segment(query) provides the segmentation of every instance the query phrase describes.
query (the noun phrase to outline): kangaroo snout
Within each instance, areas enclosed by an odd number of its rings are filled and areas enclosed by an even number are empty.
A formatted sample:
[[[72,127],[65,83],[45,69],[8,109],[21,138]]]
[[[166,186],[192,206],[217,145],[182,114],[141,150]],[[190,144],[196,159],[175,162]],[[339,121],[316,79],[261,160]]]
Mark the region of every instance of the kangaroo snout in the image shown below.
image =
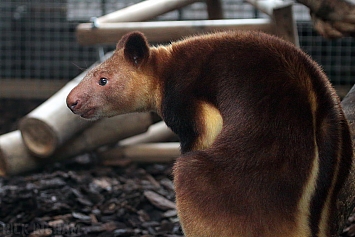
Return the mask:
[[[90,106],[90,103],[89,103],[87,98],[82,98],[74,93],[71,92],[68,96],[66,100],[67,106],[74,114],[78,115],[83,118],[91,120],[95,120],[99,118],[99,113],[96,107],[94,106]]]
[[[74,113],[75,113],[75,109],[78,107],[79,107],[80,102],[79,99],[74,98],[69,95],[67,98],[67,102],[66,100],[68,108]]]
[[[76,114],[76,112],[80,109],[82,104],[79,98],[78,98],[71,93],[67,96],[66,102],[67,106],[72,112]]]
[[[74,112],[76,108],[79,104],[79,100],[74,101],[76,102],[71,102],[67,103],[68,108],[72,111]]]

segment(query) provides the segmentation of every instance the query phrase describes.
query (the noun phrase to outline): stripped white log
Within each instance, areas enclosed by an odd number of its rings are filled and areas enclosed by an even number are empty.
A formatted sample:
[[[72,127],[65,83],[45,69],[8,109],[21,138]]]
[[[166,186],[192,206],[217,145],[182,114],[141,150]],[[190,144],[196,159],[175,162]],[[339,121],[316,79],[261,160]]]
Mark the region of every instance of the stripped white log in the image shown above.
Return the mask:
[[[233,19],[229,20],[207,20],[185,21],[173,21],[151,22],[136,22],[114,23],[101,23],[98,28],[93,29],[91,24],[89,23],[80,24],[77,28],[77,41],[82,45],[105,44],[111,43],[112,44],[117,43],[122,36],[132,31],[139,31],[145,34],[148,40],[152,42],[168,42],[181,39],[184,37],[203,33],[220,31],[235,30],[260,30],[272,34],[274,31],[274,27],[269,19]]]
[[[84,130],[79,134],[68,141],[54,153],[53,157],[60,159],[71,157],[78,155],[83,153],[92,151],[102,146],[116,144],[120,140],[146,132],[148,128],[152,123],[152,119],[150,113],[136,113],[130,114],[121,115],[109,118],[102,119],[91,126]]]
[[[11,132],[0,136],[0,176],[20,174],[21,173],[35,169],[38,165],[38,160],[30,154],[23,142],[20,131],[18,130]]]
[[[140,21],[144,21],[155,18],[160,15],[183,7],[201,0],[147,0],[119,10],[108,14],[101,17],[97,18],[95,23],[99,26],[103,23],[114,22],[127,22]]]
[[[161,142],[175,140],[176,142],[178,138],[176,134],[173,132],[171,130],[165,123],[165,122],[162,121],[157,123],[150,126],[147,132],[122,140],[117,144],[120,146],[124,146],[137,144],[146,143]]]
[[[48,163],[66,159],[83,153],[92,151],[102,146],[115,143],[119,140],[145,132],[152,122],[151,115],[148,113],[138,113],[136,114],[128,114],[105,119],[99,121],[74,137],[67,142],[58,150],[47,159],[41,159],[32,155],[27,148],[24,143],[19,130],[6,134],[0,136],[0,176],[18,174],[38,168]]]
[[[180,154],[180,143],[176,142],[172,142],[168,143],[156,143],[140,144],[130,145],[119,147],[114,148],[98,154],[101,159],[102,159],[104,164],[109,165],[118,165],[122,164],[120,159],[124,159],[128,162],[140,162],[144,163],[155,162],[159,163],[160,162],[166,163],[167,162],[171,162],[177,158]]]

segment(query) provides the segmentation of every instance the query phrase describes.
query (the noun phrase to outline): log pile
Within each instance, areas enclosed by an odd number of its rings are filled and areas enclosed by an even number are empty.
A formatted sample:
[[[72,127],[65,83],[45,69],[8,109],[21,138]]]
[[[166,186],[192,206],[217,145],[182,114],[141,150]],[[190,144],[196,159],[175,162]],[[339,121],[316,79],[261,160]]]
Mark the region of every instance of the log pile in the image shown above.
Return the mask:
[[[87,128],[80,131],[72,138],[64,141],[62,146],[52,149],[54,142],[46,142],[49,141],[54,141],[58,134],[43,133],[46,139],[42,138],[42,133],[35,133],[36,130],[33,124],[27,122],[26,120],[32,118],[26,116],[20,123],[20,129],[0,136],[0,176],[18,174],[38,168],[47,163],[74,157],[78,155],[90,152],[96,152],[104,164],[111,165],[125,165],[133,161],[138,162],[170,162],[180,154],[179,149],[179,143],[175,142],[163,143],[164,141],[177,140],[176,136],[162,121],[156,124],[152,124],[152,116],[148,113],[119,115],[118,116],[101,120],[92,124]],[[43,151],[54,150],[50,154],[44,155]],[[26,144],[26,139],[31,141],[30,145]],[[28,130],[35,131],[32,133],[27,133]],[[142,142],[151,144],[141,144]]]

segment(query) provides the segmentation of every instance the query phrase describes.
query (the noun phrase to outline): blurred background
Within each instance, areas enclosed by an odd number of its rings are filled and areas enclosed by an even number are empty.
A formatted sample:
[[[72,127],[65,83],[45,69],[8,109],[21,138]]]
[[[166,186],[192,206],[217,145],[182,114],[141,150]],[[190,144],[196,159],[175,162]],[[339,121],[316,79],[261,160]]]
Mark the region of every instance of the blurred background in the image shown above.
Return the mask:
[[[1,0],[0,5],[0,79],[22,78],[27,79],[42,79],[47,80],[56,79],[68,81],[97,60],[97,52],[95,47],[82,47],[76,42],[75,31],[77,24],[83,22],[89,22],[91,17],[98,17],[141,1],[137,0],[59,0],[55,1],[43,0]],[[322,65],[327,74],[335,85],[351,85],[355,74],[355,57],[351,57],[355,51],[355,41],[351,38],[345,38],[331,41],[324,39],[313,30],[309,15],[309,9],[297,3],[294,7],[294,16],[297,22],[300,46],[318,62]],[[262,18],[267,16],[259,12],[252,6],[241,0],[222,0],[225,17],[238,19],[247,18]],[[206,3],[195,3],[180,10],[168,13],[154,20],[184,20],[207,19]],[[107,47],[106,51],[114,48]]]
[[[80,46],[76,40],[76,27],[79,23],[90,22],[90,17],[98,17],[131,5],[140,2],[140,0],[60,0],[53,1],[44,0],[0,0],[0,84],[0,118],[0,134],[9,129],[6,125],[1,126],[3,121],[14,120],[14,115],[6,117],[5,113],[11,108],[21,110],[16,117],[28,112],[28,105],[23,112],[20,105],[13,103],[13,100],[19,100],[21,105],[38,100],[45,100],[59,88],[72,79],[99,59],[98,46]],[[313,30],[308,8],[296,3],[293,8],[301,48],[313,57],[324,69],[333,84],[343,97],[351,87],[355,73],[355,40],[349,37],[335,40],[326,40]],[[264,18],[269,17],[255,9],[252,5],[241,0],[222,0],[224,14],[226,19]],[[189,20],[208,19],[206,4],[202,2],[198,2],[178,10],[156,17],[155,21],[176,20]],[[100,48],[107,52],[114,49],[115,45],[105,45]],[[38,93],[36,88],[50,84],[46,93],[45,89]],[[22,92],[26,88],[26,93]]]

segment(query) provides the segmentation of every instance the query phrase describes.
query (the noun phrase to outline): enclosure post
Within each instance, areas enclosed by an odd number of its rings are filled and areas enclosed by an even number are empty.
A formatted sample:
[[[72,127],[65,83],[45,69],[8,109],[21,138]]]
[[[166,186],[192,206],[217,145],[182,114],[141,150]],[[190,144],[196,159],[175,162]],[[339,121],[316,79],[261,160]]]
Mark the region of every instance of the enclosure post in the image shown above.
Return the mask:
[[[294,20],[292,8],[294,6],[290,5],[280,8],[275,8],[273,11],[273,19],[275,23],[276,27],[276,35],[277,35],[286,40],[292,43],[296,46],[299,47],[299,41],[296,23]]]
[[[270,16],[273,20],[275,25],[276,34],[280,37],[294,44],[294,45],[299,46],[299,42],[296,24],[294,20],[293,15],[292,9],[293,3],[291,2],[286,2],[279,0],[266,1],[254,0],[246,0],[251,4],[259,10]]]
[[[209,19],[211,20],[222,19],[224,18],[222,4],[221,0],[206,0],[208,15]]]

